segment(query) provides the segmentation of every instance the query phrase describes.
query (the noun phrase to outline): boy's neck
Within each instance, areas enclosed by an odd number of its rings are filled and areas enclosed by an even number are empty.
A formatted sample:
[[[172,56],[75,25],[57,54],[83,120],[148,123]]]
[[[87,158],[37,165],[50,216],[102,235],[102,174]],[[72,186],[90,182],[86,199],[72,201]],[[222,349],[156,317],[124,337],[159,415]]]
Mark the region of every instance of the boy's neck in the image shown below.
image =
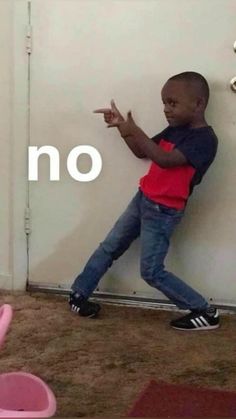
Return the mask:
[[[192,128],[199,128],[208,126],[207,120],[206,122],[204,115],[203,117],[199,118],[198,118],[190,123],[189,126]]]

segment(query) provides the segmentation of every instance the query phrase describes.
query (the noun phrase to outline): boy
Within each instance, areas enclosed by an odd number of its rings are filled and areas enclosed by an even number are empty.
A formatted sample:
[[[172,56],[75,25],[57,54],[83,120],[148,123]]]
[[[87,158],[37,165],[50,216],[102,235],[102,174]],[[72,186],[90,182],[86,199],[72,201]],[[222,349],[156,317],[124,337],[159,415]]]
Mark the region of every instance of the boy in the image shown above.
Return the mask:
[[[164,269],[164,260],[168,250],[170,238],[176,225],[180,222],[189,196],[192,192],[194,186],[198,184],[214,159],[217,149],[218,140],[213,130],[207,123],[205,119],[205,111],[209,96],[209,88],[207,82],[203,76],[194,72],[184,72],[170,78],[164,86],[161,93],[164,106],[164,112],[169,126],[151,139],[135,124],[130,111],[125,120],[115,105],[114,101],[111,102],[111,108],[99,109],[95,113],[102,113],[109,128],[117,127],[122,137],[128,146],[138,158],[149,158],[152,162],[148,173],[140,179],[139,190],[106,238],[99,246],[90,258],[83,271],[74,281],[69,301],[72,311],[77,312],[82,316],[95,317],[101,309],[99,305],[88,300],[103,275],[116,259],[121,256],[133,241],[140,235],[141,241],[141,276],[151,286],[156,288],[166,295],[169,299],[181,309],[190,310],[190,313],[171,322],[172,327],[181,330],[208,330],[217,328],[219,324],[219,315],[217,310],[213,307],[197,292],[173,274]]]

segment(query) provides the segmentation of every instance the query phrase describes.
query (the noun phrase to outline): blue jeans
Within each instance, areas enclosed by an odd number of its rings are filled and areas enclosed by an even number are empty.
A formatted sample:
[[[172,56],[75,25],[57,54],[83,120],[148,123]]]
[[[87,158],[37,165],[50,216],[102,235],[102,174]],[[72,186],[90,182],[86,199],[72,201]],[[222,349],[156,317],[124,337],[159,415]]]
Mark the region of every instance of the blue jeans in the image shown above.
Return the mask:
[[[118,259],[128,248],[133,241],[139,236],[141,240],[141,276],[149,285],[157,289],[167,296],[173,303],[181,309],[197,310],[205,309],[208,305],[207,301],[197,292],[172,273],[165,270],[164,261],[168,251],[170,238],[176,226],[180,221],[185,211],[170,208],[154,202],[145,197],[139,190],[107,236],[90,258],[81,274],[77,276],[72,286],[72,290],[77,292],[87,298],[91,295],[96,288],[100,279],[112,264],[114,260]]]

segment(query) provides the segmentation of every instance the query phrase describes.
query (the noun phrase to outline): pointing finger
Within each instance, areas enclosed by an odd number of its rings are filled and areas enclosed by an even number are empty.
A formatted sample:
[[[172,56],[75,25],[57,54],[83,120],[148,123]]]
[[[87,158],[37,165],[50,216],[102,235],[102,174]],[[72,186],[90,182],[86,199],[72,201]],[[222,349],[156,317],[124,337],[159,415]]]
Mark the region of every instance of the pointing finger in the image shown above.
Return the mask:
[[[104,114],[111,113],[111,109],[107,108],[99,108],[101,109],[94,110],[93,113],[103,113]]]

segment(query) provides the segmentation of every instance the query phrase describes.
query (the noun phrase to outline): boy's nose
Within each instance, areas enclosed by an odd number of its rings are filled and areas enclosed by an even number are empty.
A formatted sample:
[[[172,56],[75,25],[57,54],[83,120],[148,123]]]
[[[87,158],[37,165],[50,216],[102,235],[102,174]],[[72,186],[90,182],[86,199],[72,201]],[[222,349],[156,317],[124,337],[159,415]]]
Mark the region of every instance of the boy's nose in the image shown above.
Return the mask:
[[[165,104],[164,107],[164,113],[167,114],[169,113],[170,109],[169,105],[167,104]]]
[[[167,118],[171,116],[171,112],[168,110],[164,110],[164,113]]]

